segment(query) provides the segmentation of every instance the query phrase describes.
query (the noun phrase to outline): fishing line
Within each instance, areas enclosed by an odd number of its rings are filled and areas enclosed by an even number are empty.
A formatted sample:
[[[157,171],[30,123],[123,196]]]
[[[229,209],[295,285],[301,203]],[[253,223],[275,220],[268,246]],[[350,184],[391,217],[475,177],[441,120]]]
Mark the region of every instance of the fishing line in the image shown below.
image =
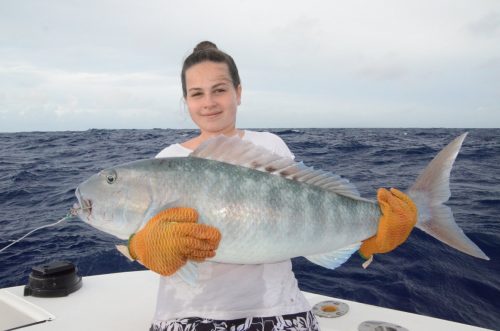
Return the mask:
[[[26,234],[20,238],[12,242],[8,245],[0,249],[0,253],[1,253],[8,248],[13,245],[24,239],[36,231],[40,230],[41,229],[54,226],[66,220],[68,220],[74,217],[76,217],[79,210],[87,209],[89,208],[71,208],[69,213],[66,216],[54,223],[48,224],[49,225],[44,225],[34,229]]]

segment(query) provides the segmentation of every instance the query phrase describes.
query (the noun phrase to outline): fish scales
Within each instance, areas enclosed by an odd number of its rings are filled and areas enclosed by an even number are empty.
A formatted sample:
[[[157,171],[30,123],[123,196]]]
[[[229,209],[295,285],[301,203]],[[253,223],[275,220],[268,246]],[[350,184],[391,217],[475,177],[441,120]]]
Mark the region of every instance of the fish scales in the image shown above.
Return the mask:
[[[306,253],[312,255],[332,251],[363,240],[375,234],[380,212],[377,204],[347,197],[310,185],[247,168],[200,158],[172,158],[163,160],[151,160],[145,161],[141,177],[146,178],[154,173],[154,180],[149,180],[150,185],[154,185],[155,195],[167,197],[166,201],[156,201],[156,205],[168,204],[168,200],[175,199],[178,204],[196,209],[200,214],[199,222],[217,227],[222,232],[222,238],[214,261],[230,263],[262,263],[277,262]],[[138,168],[134,163],[129,166]]]

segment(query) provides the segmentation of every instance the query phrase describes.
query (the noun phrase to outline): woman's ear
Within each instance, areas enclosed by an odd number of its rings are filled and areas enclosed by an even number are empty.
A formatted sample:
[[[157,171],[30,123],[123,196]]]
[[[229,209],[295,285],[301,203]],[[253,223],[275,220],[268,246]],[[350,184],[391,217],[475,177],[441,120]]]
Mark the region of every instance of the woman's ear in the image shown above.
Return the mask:
[[[241,100],[242,88],[240,83],[236,89],[237,103],[239,105],[241,105]]]

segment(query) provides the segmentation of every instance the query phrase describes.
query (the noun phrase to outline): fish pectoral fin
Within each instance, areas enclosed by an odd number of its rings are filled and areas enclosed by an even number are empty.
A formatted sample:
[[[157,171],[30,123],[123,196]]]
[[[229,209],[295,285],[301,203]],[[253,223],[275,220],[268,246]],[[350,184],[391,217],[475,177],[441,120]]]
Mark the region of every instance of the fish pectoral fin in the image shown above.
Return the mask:
[[[177,275],[185,282],[191,286],[195,286],[197,282],[198,278],[198,267],[197,263],[189,261],[183,266],[183,267],[176,272],[176,276]]]
[[[361,243],[355,243],[357,244],[350,245],[346,247],[324,254],[320,254],[311,256],[304,257],[308,260],[313,263],[329,269],[335,269],[347,261],[353,253],[360,249]]]
[[[124,245],[116,245],[117,250],[131,261],[135,261],[134,260],[130,254],[128,247]]]
[[[145,224],[151,219],[161,213],[173,208],[183,207],[187,206],[183,205],[180,199],[174,199],[163,205],[156,207],[150,208],[145,214],[140,227],[136,232],[144,227]]]

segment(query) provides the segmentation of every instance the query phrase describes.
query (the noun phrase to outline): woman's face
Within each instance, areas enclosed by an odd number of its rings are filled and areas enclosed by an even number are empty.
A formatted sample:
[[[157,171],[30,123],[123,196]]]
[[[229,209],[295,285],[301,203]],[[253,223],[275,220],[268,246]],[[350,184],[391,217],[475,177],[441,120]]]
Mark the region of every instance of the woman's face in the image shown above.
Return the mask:
[[[236,120],[236,111],[241,99],[241,85],[235,88],[231,79],[227,65],[224,63],[220,63],[205,61],[193,66],[186,71],[186,91],[187,89],[186,101],[191,117],[194,122],[200,129],[202,133],[209,134],[231,134],[235,130]]]

